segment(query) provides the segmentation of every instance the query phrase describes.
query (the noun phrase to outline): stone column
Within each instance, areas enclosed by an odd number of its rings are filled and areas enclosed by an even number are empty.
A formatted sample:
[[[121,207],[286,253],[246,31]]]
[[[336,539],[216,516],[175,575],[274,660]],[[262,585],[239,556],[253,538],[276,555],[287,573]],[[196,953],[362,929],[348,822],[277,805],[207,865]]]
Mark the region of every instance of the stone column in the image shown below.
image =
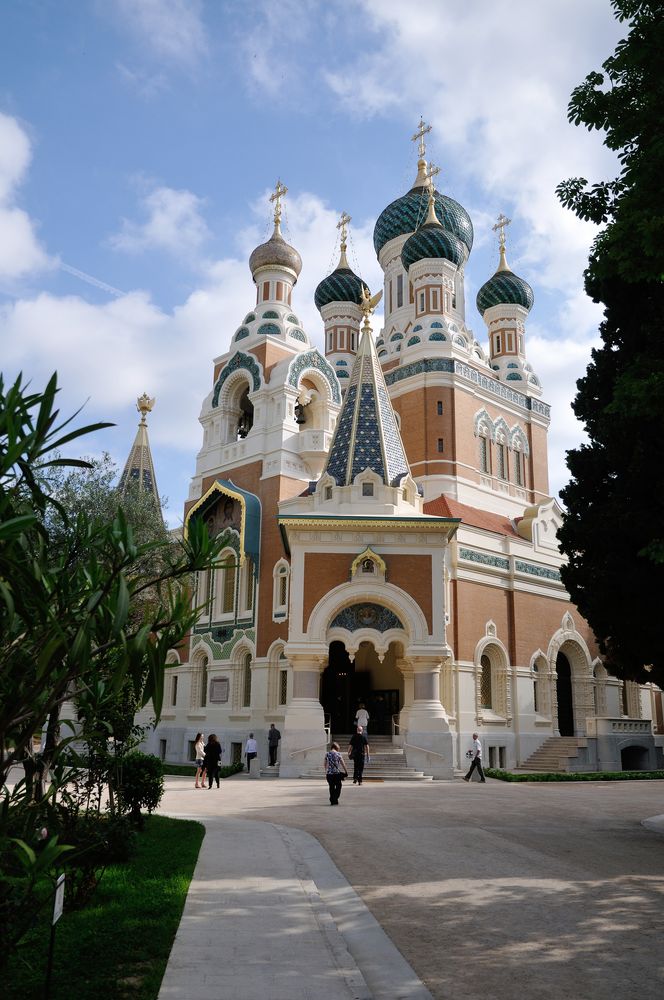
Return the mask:
[[[325,660],[311,655],[288,654],[288,648],[286,652],[293,669],[293,695],[286,708],[281,741],[280,776],[295,777],[313,768],[322,768],[323,757],[327,747],[323,709],[319,699],[320,679],[322,665]]]
[[[405,704],[400,716],[400,729],[408,764],[436,777],[453,777],[453,739],[445,710],[440,700],[440,678],[442,663],[440,659],[421,656],[408,658],[412,674],[413,696],[411,704]]]

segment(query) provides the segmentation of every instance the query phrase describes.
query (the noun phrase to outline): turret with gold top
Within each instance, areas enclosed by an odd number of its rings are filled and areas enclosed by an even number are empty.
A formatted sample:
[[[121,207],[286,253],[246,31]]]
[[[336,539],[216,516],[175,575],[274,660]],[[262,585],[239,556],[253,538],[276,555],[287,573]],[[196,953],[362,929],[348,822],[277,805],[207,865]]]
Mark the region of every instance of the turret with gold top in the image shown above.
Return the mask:
[[[479,290],[476,301],[477,307],[487,325],[489,337],[489,353],[491,366],[501,379],[513,383],[513,387],[534,395],[541,395],[541,388],[539,380],[526,360],[525,339],[525,325],[528,314],[534,303],[533,290],[526,281],[511,271],[507,262],[505,229],[512,222],[502,212],[493,228],[499,237],[499,264],[495,273]]]
[[[124,495],[132,488],[153,495],[157,506],[160,510],[155,471],[149,442],[146,415],[152,411],[156,400],[145,393],[137,401],[136,407],[141,416],[136,435],[119,481],[118,492]]]

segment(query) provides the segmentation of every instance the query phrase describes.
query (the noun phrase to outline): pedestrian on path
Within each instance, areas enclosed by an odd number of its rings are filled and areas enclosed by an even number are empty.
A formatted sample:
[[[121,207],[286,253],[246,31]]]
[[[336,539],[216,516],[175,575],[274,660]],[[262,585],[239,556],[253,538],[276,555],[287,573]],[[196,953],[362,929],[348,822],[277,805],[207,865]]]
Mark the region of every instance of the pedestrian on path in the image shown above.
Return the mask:
[[[338,805],[343,779],[349,775],[339,747],[339,743],[333,742],[329,751],[325,754],[324,761],[324,767],[329,788],[330,805]]]
[[[468,772],[464,777],[464,781],[469,782],[473,772],[477,768],[481,783],[485,783],[485,778],[482,766],[482,746],[477,733],[473,733],[473,755],[471,765]]]
[[[353,762],[354,771],[353,776],[353,784],[361,785],[363,776],[364,767],[370,751],[367,736],[364,734],[362,725],[358,725],[356,732],[351,738],[348,750],[349,757]]]
[[[253,760],[257,758],[258,750],[257,742],[254,737],[254,733],[251,732],[245,746],[245,754],[247,765],[247,771],[250,772],[252,759]]]
[[[269,765],[270,766],[275,766],[277,762],[277,755],[278,745],[281,738],[281,733],[276,727],[274,723],[271,723],[268,733]]]
[[[370,716],[363,702],[360,702],[354,722],[356,726],[361,726],[366,735]]]
[[[208,741],[205,747],[204,762],[204,768],[207,774],[208,780],[208,788],[212,789],[213,780],[216,781],[217,788],[220,788],[220,764],[222,753],[222,748],[219,740],[216,734],[210,734]]]
[[[195,750],[196,767],[195,782],[195,788],[200,788],[204,787],[205,778],[204,759],[205,751],[204,734],[200,732],[196,734],[194,750]]]

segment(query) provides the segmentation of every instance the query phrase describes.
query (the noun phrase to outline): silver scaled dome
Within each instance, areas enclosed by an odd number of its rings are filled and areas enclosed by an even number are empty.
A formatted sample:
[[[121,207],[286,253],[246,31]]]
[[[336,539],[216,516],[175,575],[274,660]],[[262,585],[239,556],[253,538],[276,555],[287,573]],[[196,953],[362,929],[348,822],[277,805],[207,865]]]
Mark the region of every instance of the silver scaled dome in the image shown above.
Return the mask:
[[[293,273],[296,282],[302,268],[302,260],[299,252],[284,240],[278,223],[276,223],[273,233],[269,240],[255,248],[249,259],[249,266],[255,281],[257,272],[261,269],[272,267],[285,269]]]

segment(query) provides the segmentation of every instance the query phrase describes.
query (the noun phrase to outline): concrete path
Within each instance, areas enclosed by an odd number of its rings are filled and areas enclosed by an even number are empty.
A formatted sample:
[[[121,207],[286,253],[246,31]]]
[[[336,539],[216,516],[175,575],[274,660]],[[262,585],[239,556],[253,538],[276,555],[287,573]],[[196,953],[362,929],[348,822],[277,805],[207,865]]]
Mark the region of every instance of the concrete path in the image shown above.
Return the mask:
[[[285,1000],[369,997],[386,1000],[428,997],[482,1000],[662,1000],[664,984],[664,782],[524,784],[446,782],[345,785],[339,809],[330,809],[323,782],[276,779],[254,782],[239,776],[222,783],[221,791],[196,791],[188,779],[168,777],[162,812],[201,819],[208,831],[159,998],[177,1000]]]

